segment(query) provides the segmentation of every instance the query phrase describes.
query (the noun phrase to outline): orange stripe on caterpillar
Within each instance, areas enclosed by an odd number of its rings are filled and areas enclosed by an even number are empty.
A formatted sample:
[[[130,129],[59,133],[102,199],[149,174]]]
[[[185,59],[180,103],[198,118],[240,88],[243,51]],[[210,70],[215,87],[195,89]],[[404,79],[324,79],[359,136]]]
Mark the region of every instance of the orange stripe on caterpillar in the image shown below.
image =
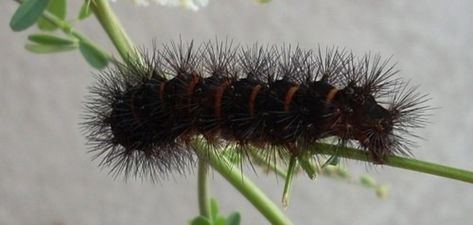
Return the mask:
[[[291,86],[286,93],[284,100],[284,110],[285,112],[289,112],[290,110],[290,105],[293,98],[293,97],[298,90],[299,88],[299,86]]]
[[[336,95],[338,91],[339,90],[333,87],[328,93],[326,97],[326,99],[327,103],[331,102]]]
[[[225,90],[231,83],[230,81],[226,81],[217,87],[217,88],[215,92],[214,99],[214,112],[216,117],[219,118],[221,117],[221,108],[222,98]]]
[[[255,104],[256,98],[258,94],[262,87],[259,83],[258,85],[256,85],[252,88],[251,93],[249,97],[248,104],[248,109],[251,116],[252,117],[254,117],[255,111]]]

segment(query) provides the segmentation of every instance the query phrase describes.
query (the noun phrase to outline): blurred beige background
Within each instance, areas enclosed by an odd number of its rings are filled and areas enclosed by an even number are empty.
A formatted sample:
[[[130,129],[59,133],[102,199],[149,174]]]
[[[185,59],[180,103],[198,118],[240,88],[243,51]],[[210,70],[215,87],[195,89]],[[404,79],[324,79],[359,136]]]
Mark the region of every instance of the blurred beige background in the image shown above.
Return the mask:
[[[422,1],[336,0],[332,1],[312,0],[290,1],[276,0],[266,5],[259,5],[250,0],[222,1],[210,0],[209,5],[196,13],[182,9],[156,6],[136,7],[129,1],[122,0],[112,5],[137,44],[150,47],[153,40],[162,43],[180,37],[199,41],[220,37],[228,37],[245,44],[255,43],[299,43],[302,47],[329,46],[341,46],[360,54],[368,51],[379,52],[396,60],[402,76],[420,85],[420,91],[430,94],[433,106],[439,107],[431,118],[431,124],[419,133],[425,139],[414,152],[417,158],[456,166],[473,170],[472,134],[473,130],[473,2],[468,0],[446,1]],[[0,2],[0,225],[78,225],[111,224],[115,225],[186,224],[187,220],[198,214],[196,198],[196,180],[193,174],[183,177],[179,176],[157,184],[144,181],[115,181],[91,161],[78,126],[82,103],[88,87],[93,81],[94,70],[89,67],[77,52],[48,55],[36,55],[23,50],[27,35],[34,32],[36,27],[21,33],[13,33],[8,26],[9,20],[18,4],[8,0]],[[358,225],[459,224],[471,224],[473,208],[473,185],[389,167],[374,167],[361,163],[344,161],[345,165],[356,175],[368,172],[381,182],[390,185],[390,197],[384,201],[376,198],[373,191],[322,177],[314,182],[303,176],[297,178],[293,192],[292,201],[287,213],[296,224]],[[219,201],[224,212],[238,211],[242,213],[243,224],[267,224],[264,218],[215,172],[211,183],[212,193]],[[255,181],[279,204],[283,184],[282,180],[246,169]],[[108,48],[113,48],[93,17],[78,25],[78,29]],[[76,15],[81,1],[73,1],[69,13],[71,17]]]

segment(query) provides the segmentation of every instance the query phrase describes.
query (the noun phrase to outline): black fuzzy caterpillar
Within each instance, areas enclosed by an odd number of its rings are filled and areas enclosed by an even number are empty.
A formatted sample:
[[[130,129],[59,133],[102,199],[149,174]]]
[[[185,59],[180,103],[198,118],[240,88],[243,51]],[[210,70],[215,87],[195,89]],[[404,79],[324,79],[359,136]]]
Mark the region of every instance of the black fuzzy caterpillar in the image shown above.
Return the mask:
[[[132,65],[119,65],[99,75],[96,85],[91,88],[91,94],[86,105],[87,115],[84,123],[89,143],[97,156],[102,158],[101,165],[110,167],[113,174],[123,172],[127,175],[145,175],[158,176],[170,171],[184,171],[188,163],[193,161],[193,153],[188,144],[195,135],[201,135],[211,143],[235,143],[241,146],[253,145],[262,148],[276,146],[286,149],[290,155],[296,156],[303,151],[303,146],[319,141],[326,137],[337,137],[341,144],[357,142],[357,146],[368,151],[375,163],[383,163],[386,155],[409,153],[411,129],[420,127],[425,123],[426,97],[419,94],[405,82],[395,77],[396,71],[387,59],[383,61],[379,56],[368,55],[358,58],[346,51],[335,49],[308,51],[288,46],[279,47],[269,46],[234,47],[230,42],[209,42],[197,47],[192,43],[188,44],[178,43],[166,44],[162,50],[155,50],[151,55],[143,54],[143,62]]]

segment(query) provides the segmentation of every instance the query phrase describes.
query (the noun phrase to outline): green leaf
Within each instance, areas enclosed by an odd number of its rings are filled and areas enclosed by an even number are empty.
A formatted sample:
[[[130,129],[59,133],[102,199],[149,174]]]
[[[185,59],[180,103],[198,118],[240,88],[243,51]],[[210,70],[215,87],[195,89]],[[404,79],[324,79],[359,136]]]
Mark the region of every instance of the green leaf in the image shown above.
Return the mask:
[[[79,14],[79,19],[82,20],[90,16],[91,14],[92,16],[92,10],[90,8],[90,2],[92,1],[88,0],[85,0],[81,7]]]
[[[46,8],[50,0],[24,0],[23,2],[15,12],[13,16],[10,21],[10,28],[14,31],[21,31],[26,29],[33,25],[39,18],[43,12]]]
[[[238,212],[235,212],[233,213],[227,217],[225,225],[240,225],[241,216],[240,215]]]
[[[193,225],[211,225],[210,221],[205,217],[201,216],[195,218],[188,224]]]
[[[224,217],[220,216],[219,216],[214,220],[212,221],[212,225],[225,225],[226,223],[226,219]]]
[[[219,211],[218,207],[219,209],[218,202],[214,199],[212,198],[210,201],[210,217],[212,221],[216,221],[219,215]]]
[[[28,36],[28,40],[29,40],[38,44],[47,45],[72,45],[76,43],[75,40],[70,39],[66,38],[59,37],[54,35],[46,34],[33,34]]]
[[[68,51],[73,50],[77,48],[77,45],[45,45],[28,43],[25,46],[25,48],[31,52],[36,53],[42,53],[40,54],[49,53],[55,53]]]
[[[46,10],[47,11],[59,18],[63,20],[65,19],[66,15],[66,0],[49,0],[49,3]],[[58,28],[55,24],[41,17],[38,21],[38,25],[39,29],[46,31],[52,31]]]
[[[98,50],[93,46],[86,42],[79,42],[79,49],[82,54],[88,63],[93,67],[97,69],[102,69],[107,66],[108,62],[108,58],[104,55]]]

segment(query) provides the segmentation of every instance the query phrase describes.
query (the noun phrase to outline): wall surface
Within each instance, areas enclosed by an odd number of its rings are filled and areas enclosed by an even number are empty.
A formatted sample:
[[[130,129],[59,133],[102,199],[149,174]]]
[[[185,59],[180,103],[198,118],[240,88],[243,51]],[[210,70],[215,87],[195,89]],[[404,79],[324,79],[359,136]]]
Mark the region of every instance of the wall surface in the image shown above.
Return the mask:
[[[136,7],[129,1],[122,0],[112,5],[137,44],[149,47],[154,40],[159,44],[179,38],[199,41],[222,37],[229,37],[243,44],[260,43],[297,43],[304,47],[327,46],[341,46],[360,54],[370,51],[393,57],[401,71],[400,75],[420,86],[420,92],[430,93],[432,106],[438,107],[430,118],[430,124],[418,134],[423,137],[414,153],[417,158],[461,167],[473,170],[472,136],[473,130],[473,75],[473,2],[468,0],[446,1],[439,0],[407,1],[344,0],[331,1],[313,0],[291,1],[274,0],[268,5],[259,5],[250,0],[224,1],[211,0],[208,6],[197,12],[157,6]],[[106,171],[100,171],[87,152],[79,127],[81,109],[88,87],[93,81],[93,71],[77,52],[48,55],[36,55],[23,50],[27,35],[37,28],[14,34],[7,25],[17,5],[14,1],[1,1],[0,6],[0,225],[75,225],[112,224],[116,225],[185,224],[188,219],[197,214],[196,179],[192,173],[184,177],[178,176],[156,184],[145,181],[129,181],[125,183],[107,176]],[[390,197],[386,200],[378,200],[372,190],[322,177],[314,182],[303,176],[297,178],[293,192],[292,201],[287,213],[297,224],[326,224],[330,225],[353,224],[375,225],[380,224],[398,225],[417,224],[471,224],[473,208],[473,186],[464,183],[387,167],[344,161],[345,165],[356,175],[368,172],[381,182],[390,185]],[[268,224],[245,199],[215,172],[211,183],[212,193],[219,199],[223,212],[240,211],[243,216],[243,224]],[[248,167],[246,171],[275,201],[279,202],[283,184],[283,180],[260,173],[256,174]],[[113,48],[93,17],[82,23],[77,28],[107,48]],[[71,1],[71,15],[75,15],[80,1]]]

